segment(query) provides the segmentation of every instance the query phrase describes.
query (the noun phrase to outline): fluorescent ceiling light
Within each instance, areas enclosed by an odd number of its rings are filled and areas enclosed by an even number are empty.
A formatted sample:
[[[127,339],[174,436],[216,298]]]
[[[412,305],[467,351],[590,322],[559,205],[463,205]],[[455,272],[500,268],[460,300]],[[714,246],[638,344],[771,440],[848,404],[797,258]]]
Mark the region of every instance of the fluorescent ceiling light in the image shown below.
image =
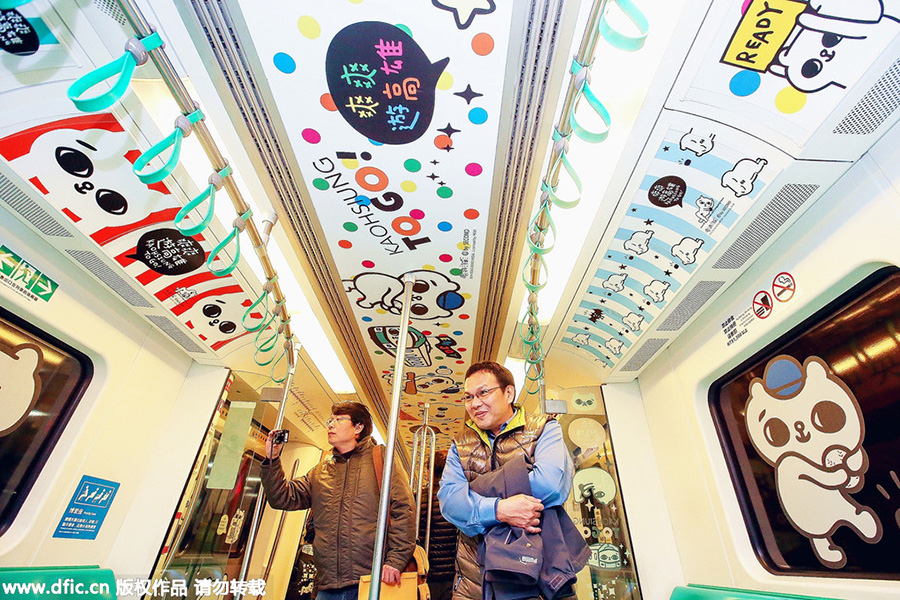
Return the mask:
[[[278,283],[284,293],[293,331],[328,384],[336,394],[355,394],[356,390],[296,279],[274,237],[271,237],[267,249],[270,259],[279,277]],[[163,81],[156,79],[148,80],[136,79],[131,86],[161,132],[170,131],[180,110]],[[196,140],[189,137],[184,142],[179,162],[183,166],[199,189],[206,188],[207,180],[213,169],[202,147]],[[260,216],[269,212],[256,204],[239,172],[232,174],[233,180],[261,226]],[[237,215],[231,201],[220,201],[215,203],[214,209],[216,217],[227,231]],[[252,252],[246,252],[247,263],[261,283],[266,280],[261,264]],[[205,123],[213,137],[224,151],[224,147],[212,121],[206,119]],[[197,98],[196,92],[188,79],[183,80],[191,96]],[[217,196],[224,200],[229,197],[224,192]]]

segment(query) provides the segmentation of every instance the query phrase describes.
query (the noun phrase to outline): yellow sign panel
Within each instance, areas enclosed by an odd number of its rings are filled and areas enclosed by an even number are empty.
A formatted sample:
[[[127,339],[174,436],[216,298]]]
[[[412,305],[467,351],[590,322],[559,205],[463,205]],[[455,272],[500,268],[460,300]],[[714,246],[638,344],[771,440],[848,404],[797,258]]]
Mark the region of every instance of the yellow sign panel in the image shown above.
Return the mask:
[[[798,16],[806,8],[806,3],[792,0],[753,0],[743,16],[722,58],[721,62],[752,70],[764,72],[772,62],[791,32]]]

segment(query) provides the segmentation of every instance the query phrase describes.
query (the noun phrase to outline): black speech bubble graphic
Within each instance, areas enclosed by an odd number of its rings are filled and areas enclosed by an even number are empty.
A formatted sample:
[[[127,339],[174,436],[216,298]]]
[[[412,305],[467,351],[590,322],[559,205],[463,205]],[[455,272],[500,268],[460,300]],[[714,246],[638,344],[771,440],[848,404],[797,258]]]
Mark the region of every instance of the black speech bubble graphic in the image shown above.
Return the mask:
[[[0,10],[0,50],[19,56],[28,56],[36,53],[40,46],[39,37],[36,31],[24,16],[16,10]]]
[[[334,103],[342,117],[358,132],[376,142],[396,145],[409,143],[421,137],[429,127],[434,111],[436,83],[450,59],[445,58],[433,64],[414,40],[402,29],[384,22],[368,21],[351,24],[341,30],[332,40],[327,51],[325,68],[327,84]]]
[[[156,272],[165,275],[180,275],[188,273],[200,267],[205,261],[205,253],[199,242],[175,229],[163,228],[143,234],[137,244],[135,253],[126,257],[144,263],[147,267]]]
[[[653,205],[663,208],[670,208],[674,206],[682,206],[683,199],[687,190],[687,184],[682,178],[675,176],[664,176],[653,183],[648,190],[648,198]]]

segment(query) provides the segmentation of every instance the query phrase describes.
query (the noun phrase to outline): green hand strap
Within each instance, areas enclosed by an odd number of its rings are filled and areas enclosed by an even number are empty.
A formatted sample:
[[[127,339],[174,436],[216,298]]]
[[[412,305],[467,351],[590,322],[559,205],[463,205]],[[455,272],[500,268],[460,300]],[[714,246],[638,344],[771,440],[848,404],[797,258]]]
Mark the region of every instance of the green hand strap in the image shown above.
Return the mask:
[[[177,213],[174,222],[175,227],[183,234],[187,236],[192,236],[200,233],[205,230],[211,221],[214,215],[214,208],[215,192],[220,189],[224,184],[223,179],[230,175],[232,171],[230,166],[226,165],[223,169],[214,174],[209,177],[209,185],[202,193],[192,200]],[[192,211],[208,200],[209,203],[206,214],[198,224],[190,227],[182,227],[181,223],[188,215]]]
[[[601,36],[616,48],[626,51],[636,51],[643,47],[649,31],[649,21],[640,9],[630,0],[610,0],[600,20],[599,29]],[[606,14],[612,3],[617,4],[624,14],[636,26],[640,33],[638,36],[630,36],[622,33],[612,28],[606,19]]]
[[[253,211],[250,210],[235,219],[232,230],[213,250],[209,255],[207,261],[207,266],[212,274],[219,276],[229,275],[236,267],[240,258],[240,245],[239,234],[245,227],[245,222],[251,215]],[[212,265],[217,256],[234,239],[235,252],[233,260],[229,265],[220,270],[213,269]]]
[[[277,279],[277,274],[271,279],[267,280],[262,292],[257,300],[250,305],[242,316],[241,323],[245,330],[249,332],[255,332],[266,326],[265,316],[269,314],[269,299],[272,289],[272,285]],[[248,326],[246,321],[254,309],[262,303],[264,303],[263,314],[263,320],[255,326]],[[276,307],[281,307],[277,303]]]
[[[254,360],[258,366],[265,366],[271,363],[275,360],[275,353],[267,360],[263,361],[259,359],[260,354],[266,354],[274,350],[277,344],[279,333],[277,329],[273,328],[270,336],[260,339],[264,332],[268,330],[269,325],[273,322],[278,313],[273,311],[271,318],[266,321],[266,326],[258,331],[255,337],[254,344],[255,347]]]
[[[192,126],[204,118],[203,113],[198,109],[187,115],[181,115],[176,119],[174,131],[165,138],[152,146],[138,157],[133,166],[133,171],[140,181],[146,184],[153,184],[161,181],[173,171],[178,162],[183,138],[190,134]],[[145,173],[144,170],[152,160],[171,147],[172,150],[169,157],[163,166],[153,171]]]
[[[108,108],[120,100],[128,88],[136,66],[144,65],[149,57],[149,51],[159,48],[163,43],[158,31],[140,39],[132,38],[125,45],[125,53],[119,58],[88,73],[76,80],[69,88],[67,94],[70,99],[78,109],[84,112],[94,112],[103,110]],[[91,97],[84,97],[85,93],[113,76],[118,76],[111,89],[101,94]]]
[[[571,200],[564,200],[555,194],[556,186],[551,187],[547,181],[541,182],[541,191],[557,206],[561,208],[571,208],[577,205],[581,201],[582,185],[581,181],[574,168],[568,160],[566,154],[566,141],[558,131],[554,129],[553,140],[557,146],[562,146],[551,171],[557,169],[560,163],[574,183],[578,192],[578,196]]]
[[[286,350],[288,345],[286,341],[282,346],[282,350],[277,359],[272,365],[270,372],[270,376],[275,383],[282,383],[287,379],[288,370],[286,369],[283,377],[279,378],[275,376],[275,370],[278,365],[282,362],[282,360],[287,358],[287,354]]]
[[[590,143],[599,143],[605,140],[609,133],[611,122],[611,115],[602,103],[598,99],[589,86],[590,78],[590,69],[573,60],[571,72],[574,76],[579,92],[585,99],[593,110],[599,116],[606,126],[605,131],[593,132],[582,127],[577,120],[575,110],[570,113],[569,124],[575,134],[581,139]]]
[[[541,207],[530,222],[528,230],[527,244],[533,254],[542,255],[549,253],[555,245],[557,234],[556,226],[551,214],[549,203],[542,203]],[[546,233],[548,229],[553,233],[552,237],[553,243],[549,245],[539,246],[535,243],[532,237],[535,233],[543,236],[543,243],[546,244]],[[547,228],[543,229],[537,224],[542,215],[545,215],[548,224]]]
[[[13,9],[28,3],[32,0],[0,0],[0,9],[5,10]]]

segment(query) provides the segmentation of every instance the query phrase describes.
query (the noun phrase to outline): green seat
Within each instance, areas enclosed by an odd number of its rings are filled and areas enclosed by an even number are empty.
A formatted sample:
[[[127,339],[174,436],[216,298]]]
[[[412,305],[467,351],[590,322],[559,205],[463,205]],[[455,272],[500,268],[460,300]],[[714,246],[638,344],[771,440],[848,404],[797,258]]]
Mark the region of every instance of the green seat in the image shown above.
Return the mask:
[[[779,599],[788,600],[829,600],[827,598],[781,593],[747,590],[692,584],[686,586],[679,586],[674,589],[671,595],[671,600],[775,600]]]

